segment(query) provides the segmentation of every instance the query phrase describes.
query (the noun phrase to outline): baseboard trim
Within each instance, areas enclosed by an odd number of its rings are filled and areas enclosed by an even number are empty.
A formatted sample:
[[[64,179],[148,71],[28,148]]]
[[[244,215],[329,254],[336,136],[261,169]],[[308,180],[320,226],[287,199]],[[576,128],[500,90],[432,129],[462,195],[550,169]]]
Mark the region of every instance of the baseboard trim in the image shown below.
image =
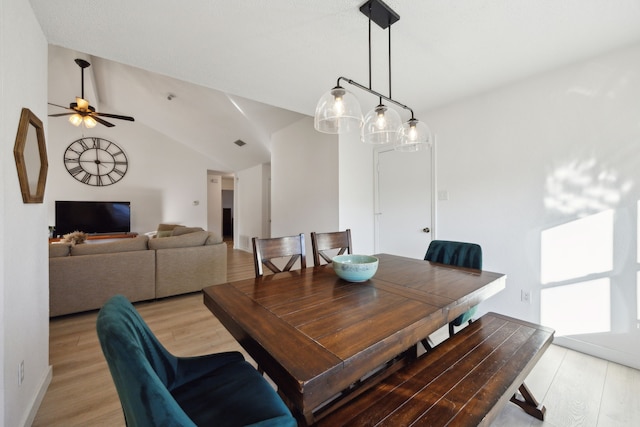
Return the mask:
[[[45,396],[47,390],[51,382],[52,378],[52,374],[53,370],[51,365],[49,365],[47,370],[41,381],[38,391],[34,397],[31,403],[29,411],[25,420],[22,426],[27,427],[31,426],[34,421],[39,408]]]
[[[636,369],[640,369],[640,363],[637,359],[637,356],[632,354],[626,353],[613,349],[567,337],[554,337],[554,344],[609,361],[627,366]]]

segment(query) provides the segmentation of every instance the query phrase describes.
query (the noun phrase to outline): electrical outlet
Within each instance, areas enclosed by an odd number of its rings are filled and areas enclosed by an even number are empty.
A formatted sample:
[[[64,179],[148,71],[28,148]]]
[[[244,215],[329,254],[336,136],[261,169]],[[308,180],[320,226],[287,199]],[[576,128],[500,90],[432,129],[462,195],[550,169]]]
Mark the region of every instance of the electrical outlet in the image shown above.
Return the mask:
[[[18,376],[18,385],[22,385],[22,384],[24,380],[24,361],[21,361],[19,365]]]
[[[521,290],[521,302],[526,303],[531,303],[531,292],[528,290],[523,290],[525,289]]]

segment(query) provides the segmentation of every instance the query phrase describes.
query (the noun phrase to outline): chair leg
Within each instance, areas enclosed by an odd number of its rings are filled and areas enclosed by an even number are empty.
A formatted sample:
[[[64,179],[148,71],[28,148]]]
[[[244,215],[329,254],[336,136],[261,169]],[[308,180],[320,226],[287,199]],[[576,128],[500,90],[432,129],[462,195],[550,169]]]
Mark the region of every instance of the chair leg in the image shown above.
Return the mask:
[[[429,337],[426,338],[421,340],[421,342],[426,352],[427,352],[433,348],[431,341]]]
[[[450,324],[449,322],[449,337],[452,337],[455,333],[455,327],[452,321]],[[468,321],[468,325],[472,325],[471,324],[473,321],[473,319],[471,319]]]

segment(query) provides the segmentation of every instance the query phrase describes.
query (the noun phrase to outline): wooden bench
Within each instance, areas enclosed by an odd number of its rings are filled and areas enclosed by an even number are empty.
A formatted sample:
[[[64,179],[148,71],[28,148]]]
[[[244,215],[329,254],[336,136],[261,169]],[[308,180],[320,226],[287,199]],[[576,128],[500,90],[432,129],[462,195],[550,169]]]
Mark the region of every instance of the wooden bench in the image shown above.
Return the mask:
[[[488,426],[510,400],[531,415],[542,420],[546,409],[535,400],[523,382],[552,341],[554,331],[548,328],[494,313],[488,313],[436,347],[339,408],[320,419],[316,425],[331,427],[346,425],[377,425],[400,426],[417,425],[440,426]]]

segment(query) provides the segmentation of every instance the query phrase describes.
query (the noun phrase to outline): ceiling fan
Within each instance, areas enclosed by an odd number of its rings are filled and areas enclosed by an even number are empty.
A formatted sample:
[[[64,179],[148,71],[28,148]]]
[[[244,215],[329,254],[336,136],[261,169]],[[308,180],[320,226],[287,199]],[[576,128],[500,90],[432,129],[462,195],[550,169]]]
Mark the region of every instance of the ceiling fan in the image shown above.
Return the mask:
[[[49,117],[53,117],[70,116],[69,120],[73,125],[78,126],[82,124],[88,128],[93,128],[98,123],[108,127],[116,126],[100,117],[104,117],[130,121],[134,121],[134,117],[99,112],[95,111],[95,108],[90,105],[88,100],[84,99],[84,69],[90,66],[90,63],[82,59],[75,59],[76,64],[81,68],[81,97],[76,97],[76,102],[72,103],[67,107],[58,104],[48,103],[50,105],[70,110],[70,112],[54,114],[50,114]]]

